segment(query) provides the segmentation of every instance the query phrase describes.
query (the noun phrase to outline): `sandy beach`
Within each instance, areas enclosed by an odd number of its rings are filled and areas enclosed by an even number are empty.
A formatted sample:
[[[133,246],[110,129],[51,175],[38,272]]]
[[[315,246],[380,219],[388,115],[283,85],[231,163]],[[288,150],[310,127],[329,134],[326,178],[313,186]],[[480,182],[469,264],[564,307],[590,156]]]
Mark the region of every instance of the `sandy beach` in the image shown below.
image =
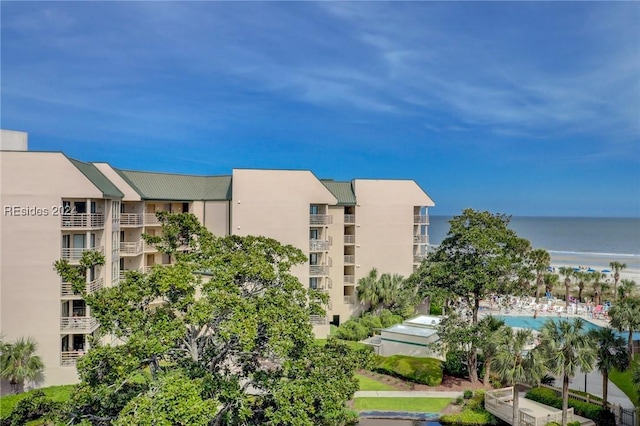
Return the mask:
[[[602,253],[579,253],[557,252],[550,251],[551,259],[551,266],[555,268],[557,273],[559,268],[564,266],[573,267],[583,267],[585,270],[591,268],[599,272],[610,270],[606,274],[605,282],[607,280],[613,281],[613,271],[608,264],[615,261],[626,264],[628,266],[620,272],[620,280],[625,279],[630,279],[636,282],[640,286],[640,255],[617,255]]]

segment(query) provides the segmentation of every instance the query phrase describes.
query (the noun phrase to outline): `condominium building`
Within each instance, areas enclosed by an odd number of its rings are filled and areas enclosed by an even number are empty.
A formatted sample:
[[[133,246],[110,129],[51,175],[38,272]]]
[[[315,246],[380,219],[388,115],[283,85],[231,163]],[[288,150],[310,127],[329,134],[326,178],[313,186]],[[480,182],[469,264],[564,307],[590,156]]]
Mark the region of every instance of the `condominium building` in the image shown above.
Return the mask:
[[[304,285],[327,292],[330,299],[326,317],[312,318],[317,336],[326,336],[330,323],[338,325],[363,308],[357,298],[357,282],[372,269],[408,276],[422,260],[428,243],[428,208],[435,204],[414,180],[355,179],[350,181],[323,180],[306,170],[277,170],[235,169],[225,176],[200,176],[121,170],[106,163],[88,163],[71,159],[59,152],[36,152],[26,150],[26,136],[24,144],[14,143],[0,153],[2,215],[0,219],[0,331],[7,341],[27,335],[37,339],[39,353],[46,365],[45,385],[77,382],[75,362],[88,348],[88,337],[100,328],[90,309],[53,270],[53,261],[62,258],[76,264],[85,250],[99,250],[105,254],[105,266],[88,271],[87,291],[118,285],[126,270],[145,270],[153,265],[171,263],[169,258],[143,242],[141,234],[159,235],[161,228],[155,213],[161,211],[193,213],[214,235],[263,235],[300,248],[308,255],[308,261],[292,270]]]

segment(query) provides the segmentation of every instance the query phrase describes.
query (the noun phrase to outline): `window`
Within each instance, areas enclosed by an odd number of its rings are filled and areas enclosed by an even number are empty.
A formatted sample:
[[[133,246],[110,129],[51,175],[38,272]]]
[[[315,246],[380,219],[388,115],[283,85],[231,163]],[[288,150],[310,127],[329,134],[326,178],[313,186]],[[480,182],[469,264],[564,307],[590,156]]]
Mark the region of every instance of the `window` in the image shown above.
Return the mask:
[[[319,214],[319,206],[317,205],[310,205],[310,213],[311,215],[315,215]]]
[[[112,249],[113,251],[117,251],[119,250],[120,242],[120,233],[118,232],[112,232]]]
[[[318,289],[318,279],[317,277],[313,277],[309,279],[309,287],[312,289]]]
[[[317,253],[311,253],[309,259],[310,265],[318,265],[319,257]]]
[[[112,201],[112,209],[113,221],[119,221],[120,217],[121,207],[121,203],[118,201]]]
[[[310,239],[313,240],[317,240],[319,235],[319,233],[317,229],[311,229],[310,232]]]

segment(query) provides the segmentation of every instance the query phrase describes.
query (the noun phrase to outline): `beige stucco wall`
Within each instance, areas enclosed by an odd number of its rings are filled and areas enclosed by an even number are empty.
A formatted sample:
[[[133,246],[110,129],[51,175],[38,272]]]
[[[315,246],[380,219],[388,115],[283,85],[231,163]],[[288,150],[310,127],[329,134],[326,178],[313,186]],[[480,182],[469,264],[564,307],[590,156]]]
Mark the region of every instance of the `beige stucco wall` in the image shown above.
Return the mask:
[[[61,303],[60,296],[60,279],[53,269],[53,262],[61,257],[61,219],[59,215],[54,215],[52,209],[61,204],[62,198],[102,198],[102,194],[62,153],[12,152],[1,152],[0,156],[2,213],[0,217],[0,264],[2,268],[0,272],[0,331],[8,342],[23,336],[32,336],[39,344],[38,352],[47,367],[46,384],[70,383],[76,381],[75,367],[60,367],[61,334],[60,329]],[[48,210],[40,216],[12,216],[4,209],[9,206],[34,207]]]
[[[91,163],[96,167],[124,194],[123,201],[141,201],[141,197],[108,163]]]
[[[230,219],[229,215],[230,203],[229,201],[206,201],[204,204],[204,224],[206,228],[216,236],[224,236],[229,235],[229,225]]]

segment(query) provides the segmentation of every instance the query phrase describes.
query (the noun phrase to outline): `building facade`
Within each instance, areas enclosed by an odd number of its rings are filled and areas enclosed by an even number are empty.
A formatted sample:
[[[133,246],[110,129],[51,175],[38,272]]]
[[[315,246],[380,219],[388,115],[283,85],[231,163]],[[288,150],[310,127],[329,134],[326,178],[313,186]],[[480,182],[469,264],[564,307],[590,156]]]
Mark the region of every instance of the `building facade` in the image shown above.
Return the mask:
[[[2,215],[0,219],[0,332],[7,341],[29,335],[38,341],[38,353],[46,364],[44,385],[72,383],[77,381],[75,362],[88,349],[88,339],[99,327],[89,308],[53,270],[53,261],[62,258],[76,263],[86,249],[104,252],[106,264],[87,273],[87,289],[91,291],[118,284],[127,270],[145,270],[156,264],[169,264],[169,258],[143,242],[142,234],[158,235],[162,230],[154,213],[161,211],[193,213],[214,235],[262,235],[297,247],[308,254],[308,262],[292,270],[304,285],[327,292],[330,298],[326,317],[312,318],[316,335],[326,336],[330,323],[338,325],[363,309],[357,298],[357,282],[375,267],[381,273],[411,274],[425,255],[428,242],[428,208],[435,204],[413,180],[388,180],[356,179],[344,182],[318,179],[311,171],[236,169],[226,176],[199,176],[120,170],[106,163],[87,163],[68,158],[61,152],[28,152],[25,146],[0,153]]]

